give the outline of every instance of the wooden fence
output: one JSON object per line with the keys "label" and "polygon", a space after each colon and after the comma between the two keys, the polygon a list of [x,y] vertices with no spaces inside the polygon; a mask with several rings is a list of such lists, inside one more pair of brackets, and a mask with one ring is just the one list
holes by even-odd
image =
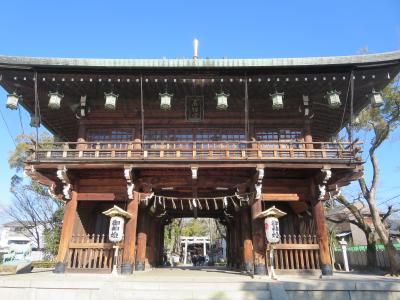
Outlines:
{"label": "wooden fence", "polygon": [[[69,244],[69,248],[67,258],[67,267],[69,270],[80,271],[111,271],[114,261],[115,248],[113,248],[114,244],[108,241],[105,235],[96,234],[88,235],[81,235],[73,236]],[[120,248],[118,253],[117,264],[120,267],[123,251],[122,244],[119,244]]]}
{"label": "wooden fence", "polygon": [[306,235],[282,235],[280,243],[274,245],[274,268],[278,270],[281,269],[308,270],[319,269],[319,245],[316,236]]}
{"label": "wooden fence", "polygon": [[[359,250],[355,250],[347,251],[348,260],[349,268],[352,269],[362,269],[367,267],[367,252],[363,248]],[[384,269],[388,269],[390,265],[389,264],[389,259],[387,253],[384,249],[377,249],[376,252],[377,263],[379,268]],[[335,263],[339,265],[343,270],[344,268],[343,254],[340,249],[335,252]],[[397,250],[398,254],[400,255],[400,250]]]}

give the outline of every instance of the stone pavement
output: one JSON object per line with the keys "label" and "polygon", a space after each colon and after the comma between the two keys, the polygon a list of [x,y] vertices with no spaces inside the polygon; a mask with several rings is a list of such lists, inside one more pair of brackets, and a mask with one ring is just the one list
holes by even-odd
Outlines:
{"label": "stone pavement", "polygon": [[186,299],[207,299],[211,300],[240,299],[248,299],[283,300],[288,299],[303,300],[324,299],[357,300],[382,299],[395,300],[400,299],[400,279],[369,275],[338,273],[331,277],[321,279],[314,275],[300,276],[278,276],[278,281],[273,281],[267,278],[255,278],[221,268],[188,268],[164,268],[135,273],[131,276],[114,276],[107,274],[54,274],[47,270],[38,270],[30,274],[10,275],[0,275],[0,299],[17,300],[21,299],[38,300],[55,299],[59,300],[70,299],[106,300],[121,299],[171,299],[175,300]]}

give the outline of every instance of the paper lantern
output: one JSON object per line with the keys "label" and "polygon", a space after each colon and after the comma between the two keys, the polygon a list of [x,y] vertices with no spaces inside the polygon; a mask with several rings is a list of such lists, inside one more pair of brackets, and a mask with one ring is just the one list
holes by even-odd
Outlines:
{"label": "paper lantern", "polygon": [[341,93],[335,90],[334,91],[328,92],[326,96],[327,97],[329,106],[333,108],[337,108],[341,106],[340,94]]}
{"label": "paper lantern", "polygon": [[48,94],[50,98],[49,99],[48,107],[51,109],[56,110],[60,109],[61,103],[61,101],[64,96],[58,92],[51,92]]}
{"label": "paper lantern", "polygon": [[274,94],[270,94],[270,96],[272,100],[272,107],[274,110],[278,110],[283,108],[283,101],[284,93],[275,92]]}
{"label": "paper lantern", "polygon": [[12,109],[16,109],[18,108],[18,104],[20,97],[20,96],[16,94],[16,92],[7,95],[6,106],[7,108]]}
{"label": "paper lantern", "polygon": [[119,95],[115,94],[112,92],[108,93],[104,93],[105,97],[105,109],[108,110],[115,110],[116,108],[117,98],[118,100]]}
{"label": "paper lantern", "polygon": [[171,100],[173,96],[173,94],[164,93],[160,93],[159,95],[160,99],[160,106],[161,110],[170,110],[171,108]]}
{"label": "paper lantern", "polygon": [[370,102],[374,107],[378,107],[382,105],[383,103],[383,97],[381,92],[378,92],[374,90],[372,90],[372,92],[369,97]]}
{"label": "paper lantern", "polygon": [[227,110],[228,106],[228,100],[229,94],[226,94],[223,92],[216,94],[217,102],[217,109],[220,110]]}

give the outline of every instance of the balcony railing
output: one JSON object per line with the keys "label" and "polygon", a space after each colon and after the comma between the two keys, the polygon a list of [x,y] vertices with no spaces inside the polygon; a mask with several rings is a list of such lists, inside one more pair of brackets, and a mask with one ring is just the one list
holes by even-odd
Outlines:
{"label": "balcony railing", "polygon": [[308,143],[304,142],[244,141],[203,141],[199,142],[187,141],[147,141],[145,142],[75,142],[40,145],[29,159],[31,161],[94,161],[115,160],[138,161],[142,160],[151,161],[213,161],[252,160],[256,161],[265,160],[332,160],[356,162],[362,161],[359,155],[361,148],[359,144],[352,145],[348,143],[318,142]]}

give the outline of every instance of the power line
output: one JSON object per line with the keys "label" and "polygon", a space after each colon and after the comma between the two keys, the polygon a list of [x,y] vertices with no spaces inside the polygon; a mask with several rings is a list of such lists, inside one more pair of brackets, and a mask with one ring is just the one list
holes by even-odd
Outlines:
{"label": "power line", "polygon": [[15,146],[16,148],[17,146],[17,145],[14,138],[11,133],[10,129],[7,123],[1,110],[0,108],[0,113],[5,126],[9,135]]}
{"label": "power line", "polygon": [[383,202],[376,204],[379,206],[390,201],[395,199],[399,197],[400,197],[400,194],[397,195],[392,197],[386,200],[382,201]]}

